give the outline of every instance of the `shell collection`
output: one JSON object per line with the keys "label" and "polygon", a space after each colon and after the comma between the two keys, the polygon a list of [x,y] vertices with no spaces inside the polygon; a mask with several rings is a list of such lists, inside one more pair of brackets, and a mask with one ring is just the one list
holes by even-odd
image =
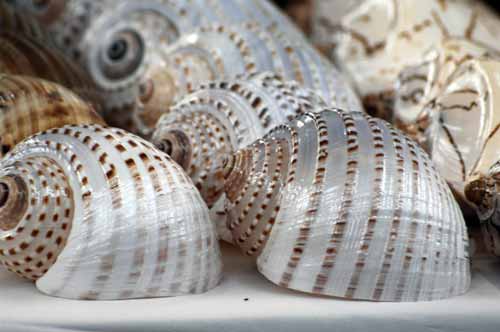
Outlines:
{"label": "shell collection", "polygon": [[[500,91],[499,19],[483,5],[473,0],[348,0],[315,0],[311,37],[327,57],[312,46],[304,34],[268,0],[11,0],[0,5],[0,264],[19,276],[33,281],[44,294],[71,299],[108,300],[173,296],[201,293],[216,287],[223,278],[219,237],[232,243],[254,259],[261,274],[275,285],[307,293],[351,299],[400,302],[438,300],[465,293],[471,283],[468,233],[459,202],[474,208],[482,222],[487,247],[500,257],[500,114],[497,110]],[[363,112],[367,111],[393,122],[396,127]]]}
{"label": "shell collection", "polygon": [[122,130],[95,125],[60,127],[37,134],[19,145],[1,161],[0,185],[3,189],[0,208],[0,261],[10,270],[24,277],[35,280],[38,289],[47,294],[66,298],[83,299],[120,299],[179,295],[203,292],[217,285],[220,278],[221,264],[215,229],[210,221],[207,207],[189,179],[177,164],[147,142]]}
{"label": "shell collection", "polygon": [[56,44],[75,60],[80,62],[106,97],[104,118],[109,124],[126,128],[145,137],[149,137],[159,117],[176,99],[191,91],[198,83],[208,79],[225,79],[243,75],[272,70],[288,79],[294,79],[309,87],[319,90],[328,101],[333,100],[338,107],[361,109],[360,101],[337,70],[306,42],[305,37],[279,12],[266,0],[194,0],[174,1],[166,0],[130,1],[104,0],[95,1],[70,0],[44,3],[42,8],[32,1],[13,1],[20,7],[35,14],[55,36]]}
{"label": "shell collection", "polygon": [[404,67],[415,64],[421,60],[423,54],[431,48],[449,38],[462,39],[498,50],[498,39],[500,35],[500,21],[496,14],[479,1],[473,0],[425,0],[421,1],[407,0],[351,0],[347,1],[325,0],[315,0],[313,23],[313,37],[316,43],[329,54],[352,79],[360,93],[368,112],[388,119],[392,117],[394,84],[399,74]]}

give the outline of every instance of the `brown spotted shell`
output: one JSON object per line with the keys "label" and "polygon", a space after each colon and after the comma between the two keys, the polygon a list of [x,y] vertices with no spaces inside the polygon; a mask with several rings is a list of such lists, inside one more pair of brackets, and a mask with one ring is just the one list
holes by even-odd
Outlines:
{"label": "brown spotted shell", "polygon": [[122,130],[96,125],[60,127],[40,133],[21,143],[0,162],[0,263],[20,276],[36,281],[37,289],[49,295],[74,299],[94,299],[105,300],[183,295],[203,292],[216,286],[220,279],[221,264],[217,238],[205,204],[190,180],[176,163],[149,143]]}

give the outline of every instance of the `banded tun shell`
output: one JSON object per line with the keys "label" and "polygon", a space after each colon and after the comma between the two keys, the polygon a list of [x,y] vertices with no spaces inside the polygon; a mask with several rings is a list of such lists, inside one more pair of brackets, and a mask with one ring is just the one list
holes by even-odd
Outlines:
{"label": "banded tun shell", "polygon": [[339,108],[351,110],[361,110],[362,106],[358,98],[347,82],[339,72],[315,50],[290,40],[282,34],[271,33],[255,23],[232,25],[211,25],[202,27],[193,33],[184,35],[179,40],[166,50],[150,69],[150,73],[145,75],[141,91],[137,119],[144,130],[149,132],[167,106],[184,95],[196,89],[200,82],[207,82],[211,80],[224,80],[233,79],[242,75],[249,75],[268,71],[273,72],[288,80],[295,80],[304,87],[314,90],[329,103]]}
{"label": "banded tun shell", "polygon": [[223,201],[220,197],[223,191],[223,180],[214,174],[220,161],[238,149],[246,146],[263,136],[273,128],[292,119],[297,115],[326,105],[321,98],[310,91],[302,89],[296,82],[284,82],[272,73],[263,73],[246,78],[230,81],[211,82],[185,97],[158,121],[152,140],[160,149],[166,152],[185,169],[208,204],[219,228],[219,232],[224,239],[231,239],[224,235],[226,228]]}
{"label": "banded tun shell", "polygon": [[348,113],[335,110],[326,110],[319,113],[308,113],[285,125],[280,126],[248,148],[241,149],[225,163],[224,172],[228,225],[235,241],[245,253],[256,257],[259,271],[272,282],[280,286],[315,294],[380,301],[419,301],[440,299],[464,293],[470,282],[467,234],[463,218],[450,190],[434,169],[427,155],[413,142],[383,121],[356,112]]}
{"label": "banded tun shell", "polygon": [[26,76],[8,75],[0,74],[0,157],[6,154],[18,143],[28,137],[41,131],[70,124],[105,124],[90,104],[86,103],[72,92],[54,83]]}
{"label": "banded tun shell", "polygon": [[203,292],[215,286],[219,282],[221,271],[220,255],[214,227],[209,218],[208,209],[192,183],[179,166],[149,143],[121,130],[95,125],[85,126],[67,126],[38,134],[22,143],[0,162],[0,185],[2,192],[0,199],[0,261],[4,266],[23,277],[35,280],[38,290],[53,296],[76,299],[120,299],[179,295]]}
{"label": "banded tun shell", "polygon": [[462,39],[448,39],[425,54],[420,64],[405,68],[400,74],[396,83],[395,103],[394,112],[394,121],[398,127],[416,139],[416,140],[425,144],[425,138],[422,133],[426,125],[425,117],[419,117],[424,107],[433,101],[450,82],[450,78],[460,65],[467,61],[475,58],[486,59],[500,59],[500,53],[483,45],[478,44]]}
{"label": "banded tun shell", "polygon": [[363,99],[368,112],[387,118],[391,117],[395,81],[403,68],[420,61],[423,53],[444,40],[451,38],[464,39],[498,50],[498,38],[500,34],[500,22],[495,13],[479,1],[470,0],[448,1],[426,0],[422,1],[406,0],[388,1],[366,0],[337,1],[333,0],[315,0],[315,16],[313,20],[314,39],[352,78]]}

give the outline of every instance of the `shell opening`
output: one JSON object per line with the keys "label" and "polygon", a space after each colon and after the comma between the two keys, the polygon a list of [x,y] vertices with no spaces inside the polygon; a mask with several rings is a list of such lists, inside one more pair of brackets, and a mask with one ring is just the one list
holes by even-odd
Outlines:
{"label": "shell opening", "polygon": [[27,190],[27,186],[22,178],[15,176],[7,176],[0,179],[0,230],[4,231],[8,231],[15,228],[21,219],[27,207],[27,200],[26,196]]}

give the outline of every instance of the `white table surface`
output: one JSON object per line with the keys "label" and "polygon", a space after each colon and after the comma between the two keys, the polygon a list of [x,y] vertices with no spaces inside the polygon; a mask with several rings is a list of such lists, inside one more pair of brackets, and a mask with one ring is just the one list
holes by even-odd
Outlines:
{"label": "white table surface", "polygon": [[195,331],[271,331],[275,332],[312,331],[381,331],[386,332],[399,331],[455,331],[500,332],[500,260],[489,258],[479,258],[474,261],[472,287],[466,295],[443,301],[420,303],[376,303],[316,297],[279,288],[269,282],[257,272],[251,260],[242,257],[237,250],[224,245],[225,276],[221,284],[210,292],[200,295],[169,298],[104,302],[65,300],[46,296],[38,292],[34,285],[4,271],[0,271],[0,331],[18,332],[47,331],[158,331],[166,332]]}

